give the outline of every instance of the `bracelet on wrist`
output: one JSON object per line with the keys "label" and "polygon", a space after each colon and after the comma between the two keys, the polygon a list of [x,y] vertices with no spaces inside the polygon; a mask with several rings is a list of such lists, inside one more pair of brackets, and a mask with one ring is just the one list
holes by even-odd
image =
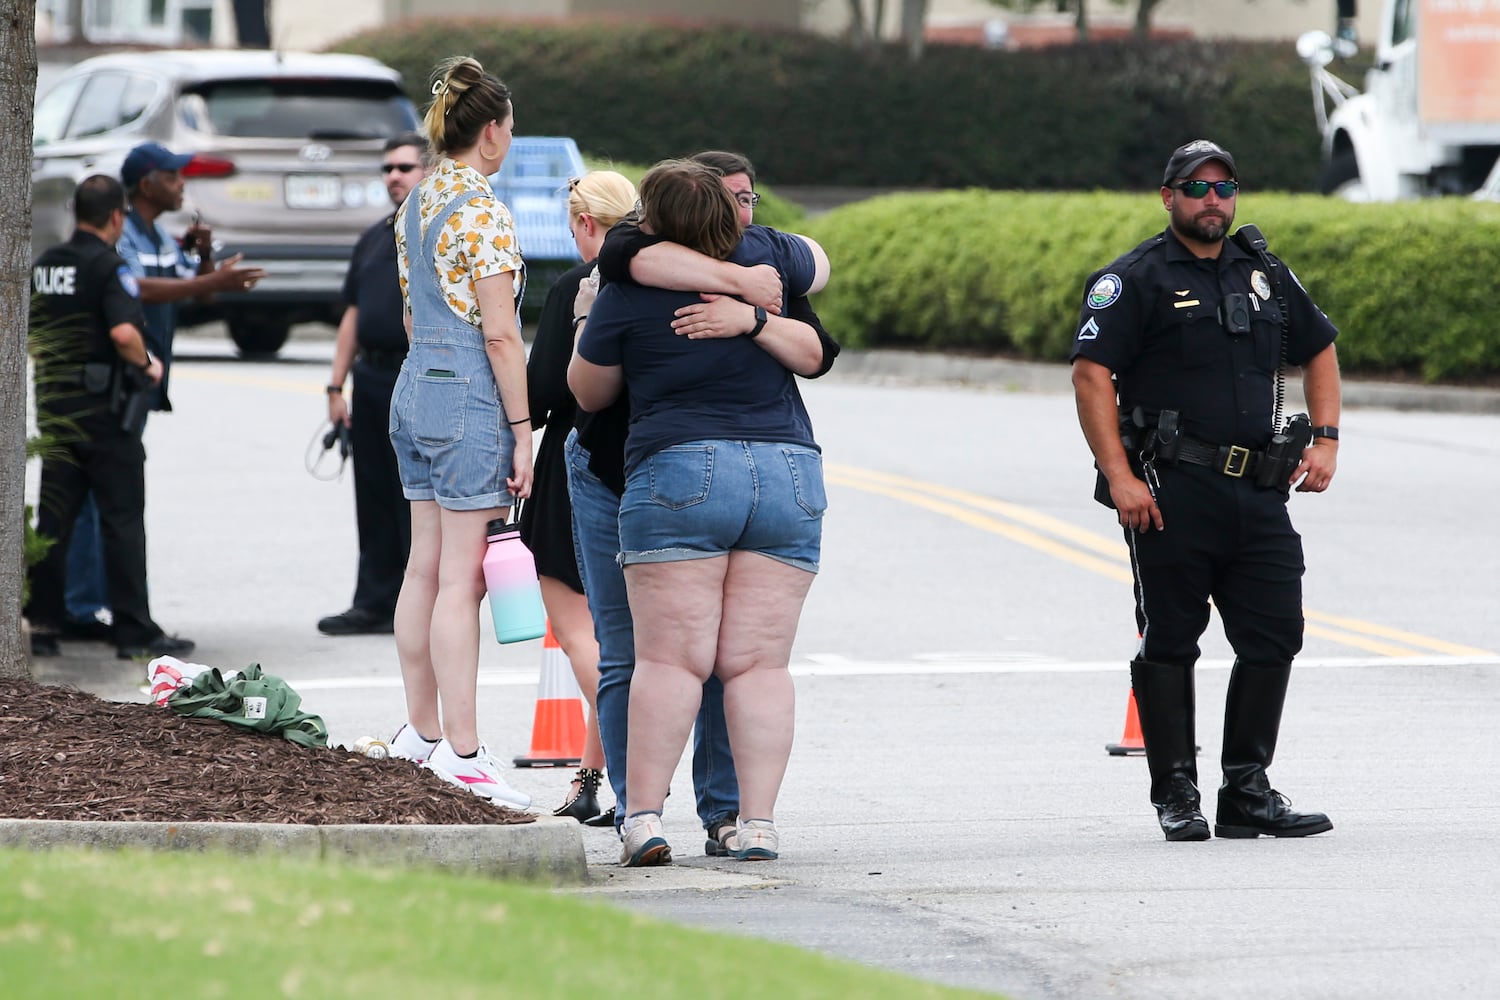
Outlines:
{"label": "bracelet on wrist", "polygon": [[341,395],[343,392],[343,385],[329,384],[325,387],[328,394],[337,394]]}
{"label": "bracelet on wrist", "polygon": [[585,323],[588,318],[587,314],[575,316],[572,321],[572,328],[575,333],[579,326]]}
{"label": "bracelet on wrist", "polygon": [[530,417],[529,416],[508,422],[508,426],[517,426],[517,425],[530,422]]}

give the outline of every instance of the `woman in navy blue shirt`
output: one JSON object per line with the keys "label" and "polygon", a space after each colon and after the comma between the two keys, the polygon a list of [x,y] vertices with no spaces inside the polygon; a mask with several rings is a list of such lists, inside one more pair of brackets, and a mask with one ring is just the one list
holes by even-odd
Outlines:
{"label": "woman in navy blue shirt", "polygon": [[[818,566],[824,494],[821,457],[791,371],[752,341],[771,323],[788,322],[742,302],[742,336],[692,340],[677,319],[701,302],[697,294],[613,283],[596,300],[570,366],[569,383],[581,407],[592,411],[608,405],[628,383],[633,408],[626,448],[626,487],[620,510],[621,555],[635,627],[636,665],[630,696],[627,784],[631,791],[621,860],[629,866],[670,861],[659,814],[697,710],[703,682],[713,672],[723,680],[726,719],[739,779],[740,817],[732,853],[745,861],[777,857],[774,805],[791,749],[795,695],[787,665],[801,608]],[[642,226],[669,240],[726,260],[742,243],[737,206],[717,172],[692,162],[667,162],[652,169],[641,181]],[[764,262],[779,264],[790,297],[807,292],[816,271],[811,252],[776,255],[768,244]]]}

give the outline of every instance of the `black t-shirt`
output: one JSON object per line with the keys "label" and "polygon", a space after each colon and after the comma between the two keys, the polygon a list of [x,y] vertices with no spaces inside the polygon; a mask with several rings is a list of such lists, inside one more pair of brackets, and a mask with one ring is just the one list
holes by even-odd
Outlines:
{"label": "black t-shirt", "polygon": [[[1090,276],[1070,358],[1086,357],[1115,373],[1122,411],[1139,406],[1152,418],[1163,409],[1178,410],[1185,434],[1207,442],[1264,448],[1272,434],[1275,376],[1280,363],[1282,330],[1278,290],[1289,312],[1285,363],[1302,366],[1336,340],[1337,329],[1313,302],[1287,266],[1277,260],[1269,275],[1260,258],[1227,238],[1217,259],[1196,258],[1168,229]],[[1250,331],[1230,334],[1223,321],[1223,303],[1232,293],[1246,296]]]}
{"label": "black t-shirt", "polygon": [[400,289],[394,229],[395,213],[365,230],[356,243],[342,290],[342,301],[357,308],[356,339],[360,349],[405,353],[408,346],[403,320],[404,306]]}
{"label": "black t-shirt", "polygon": [[127,323],[144,332],[145,322],[138,281],[122,257],[96,235],[79,230],[66,242],[45,250],[33,264],[32,289],[35,294],[32,327],[58,346],[39,361],[42,375],[54,370],[59,374],[76,377],[78,366],[92,362],[115,363],[119,355],[109,333],[113,327]]}

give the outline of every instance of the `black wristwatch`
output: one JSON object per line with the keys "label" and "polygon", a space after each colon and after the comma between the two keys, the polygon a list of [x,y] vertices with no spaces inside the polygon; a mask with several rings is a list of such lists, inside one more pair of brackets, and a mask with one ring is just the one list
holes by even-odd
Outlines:
{"label": "black wristwatch", "polygon": [[1339,431],[1337,426],[1327,425],[1320,425],[1312,428],[1312,435],[1314,439],[1324,438],[1336,441],[1339,439]]}
{"label": "black wristwatch", "polygon": [[768,315],[766,309],[760,306],[755,306],[754,311],[755,325],[744,335],[749,338],[754,339],[761,333],[768,320]]}

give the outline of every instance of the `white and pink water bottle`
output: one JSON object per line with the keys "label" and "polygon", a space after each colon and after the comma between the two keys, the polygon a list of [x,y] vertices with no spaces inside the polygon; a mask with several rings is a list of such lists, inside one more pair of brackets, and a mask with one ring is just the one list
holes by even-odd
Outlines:
{"label": "white and pink water bottle", "polygon": [[510,643],[542,637],[547,626],[533,555],[519,536],[519,524],[496,518],[488,523],[488,546],[483,562],[483,570],[497,642]]}

